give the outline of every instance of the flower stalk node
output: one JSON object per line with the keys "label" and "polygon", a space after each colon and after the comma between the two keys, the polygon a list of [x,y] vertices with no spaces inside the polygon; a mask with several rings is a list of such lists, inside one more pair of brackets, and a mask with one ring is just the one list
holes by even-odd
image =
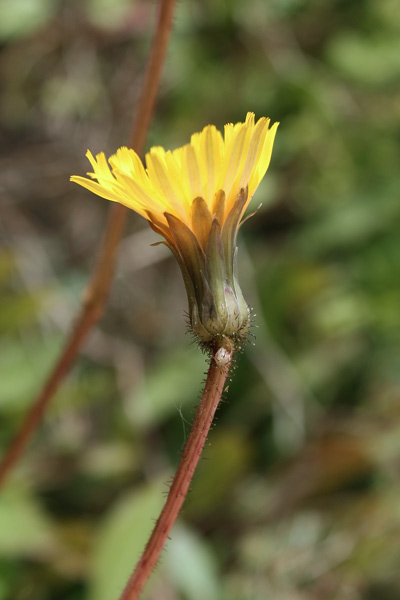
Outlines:
{"label": "flower stalk node", "polygon": [[220,340],[220,345],[218,349],[213,355],[213,359],[218,367],[227,367],[231,364],[233,357],[235,349],[234,345],[229,338],[224,338]]}

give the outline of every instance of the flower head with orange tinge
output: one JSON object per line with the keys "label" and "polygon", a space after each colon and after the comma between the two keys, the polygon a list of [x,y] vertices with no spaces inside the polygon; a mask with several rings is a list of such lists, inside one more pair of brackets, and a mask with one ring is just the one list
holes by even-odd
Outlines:
{"label": "flower head with orange tinge", "polygon": [[171,152],[155,146],[146,155],[146,169],[134,150],[122,147],[107,161],[103,152],[95,157],[88,150],[87,155],[93,168],[88,178],[73,176],[71,180],[109,200],[118,202],[132,209],[148,220],[152,228],[163,237],[177,259],[182,271],[189,300],[189,314],[193,331],[205,344],[211,344],[222,336],[234,339],[244,337],[248,328],[249,312],[237,282],[235,261],[237,232],[247,206],[269,166],[277,124],[269,127],[270,119],[262,118],[255,122],[254,113],[248,113],[244,123],[227,124],[223,135],[212,125],[208,125],[199,133],[192,134],[190,143]]}

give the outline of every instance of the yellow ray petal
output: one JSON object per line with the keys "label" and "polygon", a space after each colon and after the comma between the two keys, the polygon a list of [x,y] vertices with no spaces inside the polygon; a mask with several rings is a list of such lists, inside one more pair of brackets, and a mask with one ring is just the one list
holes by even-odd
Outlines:
{"label": "yellow ray petal", "polygon": [[174,183],[170,178],[168,171],[165,166],[164,154],[156,149],[152,149],[146,156],[146,164],[149,177],[153,185],[158,192],[161,199],[164,196],[169,205],[173,210],[173,214],[187,223],[188,219],[181,200],[175,190]]}
{"label": "yellow ray petal", "polygon": [[204,128],[201,133],[192,136],[191,143],[195,150],[200,170],[200,174],[203,190],[203,196],[210,208],[212,206],[215,190],[217,176],[221,169],[221,165],[224,149],[224,144],[222,136],[215,126],[211,125]]}
{"label": "yellow ray petal", "polygon": [[112,190],[104,187],[100,184],[79,176],[73,176],[69,179],[96,194],[108,200],[120,203],[137,212],[142,216],[146,218],[146,213],[138,203],[132,198],[127,198],[122,190]]}
{"label": "yellow ray petal", "polygon": [[185,156],[186,168],[185,172],[187,173],[191,196],[192,198],[196,198],[198,196],[203,196],[202,181],[201,183],[200,171],[195,150],[191,144],[189,144],[184,147],[185,151]]}
{"label": "yellow ray petal", "polygon": [[230,133],[228,135],[229,141],[228,145],[225,143],[225,154],[222,168],[217,185],[217,188],[225,191],[227,199],[229,198],[232,187],[242,156],[243,149],[246,139],[246,129],[243,123],[237,130],[229,129]]}
{"label": "yellow ray petal", "polygon": [[258,163],[253,172],[249,181],[249,195],[251,198],[260,182],[264,176],[269,166],[275,137],[276,133],[279,123],[275,123],[269,130],[264,142],[263,148],[259,158]]}
{"label": "yellow ray petal", "polygon": [[234,187],[240,189],[247,186],[252,173],[260,158],[263,149],[265,138],[268,132],[269,119],[261,118],[253,128],[249,145],[246,155],[246,159],[244,163],[242,173],[239,172]]}

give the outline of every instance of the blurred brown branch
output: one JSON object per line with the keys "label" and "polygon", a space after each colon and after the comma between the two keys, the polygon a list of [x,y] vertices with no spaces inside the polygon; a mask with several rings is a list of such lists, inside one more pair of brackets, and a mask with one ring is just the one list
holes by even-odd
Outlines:
{"label": "blurred brown branch", "polygon": [[[43,388],[35,400],[20,429],[10,445],[0,465],[0,488],[25,449],[31,437],[38,425],[51,399],[71,367],[84,341],[94,325],[102,315],[112,279],[118,245],[125,224],[127,209],[118,203],[111,208],[104,238],[99,251],[97,263],[87,288],[80,314],[60,356]],[[162,68],[164,63],[171,27],[175,0],[161,0],[157,24],[153,39],[135,120],[128,143],[140,155],[143,151],[145,142],[154,108]]]}

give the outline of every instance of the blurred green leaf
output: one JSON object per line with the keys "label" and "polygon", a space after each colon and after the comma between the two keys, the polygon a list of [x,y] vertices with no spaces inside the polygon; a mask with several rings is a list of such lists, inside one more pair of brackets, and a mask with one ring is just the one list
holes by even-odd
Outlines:
{"label": "blurred green leaf", "polygon": [[51,521],[39,504],[36,498],[28,490],[21,486],[10,485],[3,489],[0,498],[0,554],[4,556],[24,557],[50,554],[54,550],[56,539]]}
{"label": "blurred green leaf", "polygon": [[360,244],[368,242],[373,236],[386,231],[390,225],[400,217],[400,205],[395,185],[387,185],[384,191],[381,189],[358,191],[344,201],[333,204],[308,223],[301,235],[301,242],[305,251],[313,251],[324,252],[337,248],[355,248]]}
{"label": "blurred green leaf", "polygon": [[178,522],[172,532],[171,539],[167,545],[163,562],[161,566],[162,570],[167,572],[175,583],[183,598],[187,600],[219,600],[221,591],[218,576],[216,557],[207,543],[181,522]]}
{"label": "blurred green leaf", "polygon": [[35,32],[49,21],[55,12],[58,4],[53,0],[13,0],[9,2],[5,1],[0,3],[0,39],[4,41],[13,38],[20,38]]}
{"label": "blurred green leaf", "polygon": [[239,430],[227,430],[220,432],[216,431],[210,435],[210,440],[204,451],[204,456],[206,460],[201,462],[193,482],[193,490],[185,507],[185,513],[195,519],[201,519],[211,512],[217,511],[228,502],[232,494],[232,488],[242,473],[248,468],[252,453],[250,442]]}
{"label": "blurred green leaf", "polygon": [[129,16],[129,11],[133,11],[134,5],[130,0],[86,0],[86,10],[91,21],[102,28],[111,30],[123,26]]}
{"label": "blurred green leaf", "polygon": [[28,292],[17,295],[3,295],[0,301],[0,332],[4,333],[19,331],[21,328],[33,325],[37,319],[41,311],[45,294],[42,290],[35,292]]}
{"label": "blurred green leaf", "polygon": [[207,359],[196,347],[179,353],[173,352],[165,354],[147,375],[145,380],[131,396],[129,407],[129,414],[136,429],[141,429],[158,424],[173,413],[178,413],[181,407],[194,402],[199,396],[202,378],[207,368]]}
{"label": "blurred green leaf", "polygon": [[398,82],[400,74],[400,42],[399,35],[381,35],[377,33],[367,36],[352,32],[344,32],[334,37],[328,48],[328,56],[333,66],[340,70],[346,75],[358,82],[370,85],[383,85]]}
{"label": "blurred green leaf", "polygon": [[148,539],[156,519],[165,501],[163,494],[165,488],[161,480],[137,489],[125,495],[113,507],[102,524],[95,543],[92,572],[89,583],[89,600],[114,600],[119,596],[143,549]]}
{"label": "blurred green leaf", "polygon": [[63,340],[57,336],[52,337],[48,336],[45,342],[39,337],[26,338],[22,345],[19,339],[3,338],[0,342],[0,379],[2,383],[0,397],[0,411],[18,412],[31,404],[33,395],[39,388],[53,363]]}

